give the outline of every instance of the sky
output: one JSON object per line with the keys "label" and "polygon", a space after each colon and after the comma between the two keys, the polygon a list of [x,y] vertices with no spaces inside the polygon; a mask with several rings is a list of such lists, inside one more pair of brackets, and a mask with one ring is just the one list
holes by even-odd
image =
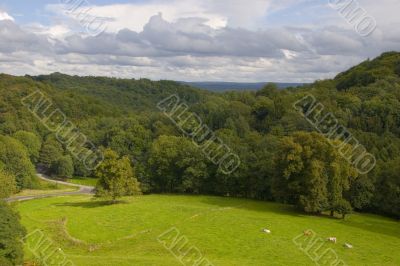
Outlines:
{"label": "sky", "polygon": [[369,58],[373,58],[386,51],[400,51],[400,0],[181,0],[37,0],[33,1],[19,0],[0,0],[0,72],[15,75],[35,75],[59,72],[74,75],[90,75],[129,78],[147,78],[155,80],[258,82],[312,82],[319,79],[332,78],[340,72]]}

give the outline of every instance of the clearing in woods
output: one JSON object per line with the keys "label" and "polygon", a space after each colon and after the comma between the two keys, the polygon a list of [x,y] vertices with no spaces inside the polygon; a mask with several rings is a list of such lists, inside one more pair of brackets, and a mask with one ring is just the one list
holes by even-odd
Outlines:
{"label": "clearing in woods", "polygon": [[[167,250],[164,245],[169,246],[174,236],[183,237],[188,240],[186,249],[193,247],[198,249],[202,256],[214,265],[315,265],[308,255],[299,248],[292,240],[298,236],[304,240],[303,231],[310,229],[323,241],[322,249],[309,251],[320,255],[329,248],[333,249],[339,258],[349,265],[400,265],[400,225],[397,221],[375,215],[363,214],[353,214],[344,220],[304,215],[295,211],[293,207],[287,205],[249,200],[206,196],[149,195],[136,197],[124,198],[122,203],[110,205],[100,201],[93,201],[90,196],[71,196],[33,200],[25,202],[16,203],[22,217],[22,221],[30,233],[39,228],[46,238],[50,239],[53,246],[62,251],[76,266],[105,265],[179,265],[179,250]],[[34,256],[26,244],[26,255],[28,260],[33,261]],[[332,236],[337,238],[337,244],[327,243],[326,238]],[[346,249],[343,245],[349,242],[354,248]],[[271,230],[270,234],[262,233],[263,228]],[[166,242],[158,241],[159,236],[166,232],[170,232],[160,238]]]}

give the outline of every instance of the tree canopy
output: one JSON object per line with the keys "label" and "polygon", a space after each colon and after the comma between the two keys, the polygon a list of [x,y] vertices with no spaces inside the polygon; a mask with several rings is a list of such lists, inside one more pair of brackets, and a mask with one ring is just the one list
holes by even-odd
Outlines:
{"label": "tree canopy", "polygon": [[278,199],[300,206],[305,212],[319,213],[326,211],[338,211],[337,206],[344,206],[347,202],[344,196],[344,192],[350,189],[351,180],[357,177],[357,172],[322,135],[315,133],[299,132],[282,139],[282,145],[276,158],[276,171],[273,183],[273,191]]}
{"label": "tree canopy", "polygon": [[[295,88],[279,89],[273,84],[269,84],[259,91],[233,91],[221,93],[208,92],[171,81],[159,81],[72,76],[56,73],[50,75],[18,77],[0,74],[0,160],[4,165],[4,169],[15,177],[19,188],[32,186],[34,179],[32,162],[44,167],[49,174],[58,175],[56,166],[62,160],[63,175],[70,175],[70,161],[65,160],[65,156],[71,156],[75,175],[104,177],[109,170],[103,169],[103,175],[86,168],[83,161],[70,154],[66,143],[62,144],[56,138],[56,132],[51,132],[21,103],[21,99],[38,89],[46,95],[87,138],[96,147],[110,148],[120,155],[110,161],[119,167],[117,176],[130,176],[128,164],[134,167],[133,177],[138,181],[137,185],[144,193],[167,192],[205,194],[253,198],[263,200],[277,200],[292,203],[309,212],[332,211],[344,215],[352,209],[377,212],[399,217],[398,206],[399,173],[393,170],[400,156],[400,53],[389,52],[354,67],[329,80],[321,80]],[[378,161],[372,172],[355,177],[351,166],[338,155],[323,139],[314,128],[292,104],[310,94],[350,132]],[[240,165],[231,175],[224,174],[218,166],[211,162],[200,148],[157,108],[158,102],[172,95],[177,96],[202,123],[240,159]],[[113,180],[105,180],[103,186],[108,192]],[[43,141],[37,158],[39,143],[34,135]],[[90,144],[81,148],[90,150]],[[124,190],[114,195],[124,195]]]}
{"label": "tree canopy", "polygon": [[35,172],[34,166],[30,160],[29,154],[25,146],[17,140],[11,137],[7,136],[0,136],[0,161],[4,168],[4,170],[15,175],[18,188],[30,188],[34,187],[36,183]]}
{"label": "tree canopy", "polygon": [[96,188],[96,196],[102,198],[109,198],[114,201],[118,198],[124,196],[141,194],[140,185],[135,176],[133,168],[131,166],[129,158],[127,156],[119,157],[117,153],[110,149],[106,149],[104,152],[104,160],[96,170],[94,175],[99,179]]}
{"label": "tree canopy", "polygon": [[0,200],[0,265],[4,266],[23,265],[23,244],[22,240],[26,233],[25,229],[21,226],[18,214],[11,209],[7,204]]}

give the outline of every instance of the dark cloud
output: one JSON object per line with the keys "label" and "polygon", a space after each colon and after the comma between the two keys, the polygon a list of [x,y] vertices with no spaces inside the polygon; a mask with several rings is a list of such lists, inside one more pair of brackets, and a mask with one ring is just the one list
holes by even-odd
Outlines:
{"label": "dark cloud", "polygon": [[343,30],[338,28],[329,27],[318,30],[316,30],[304,36],[311,46],[315,49],[318,54],[323,55],[353,55],[359,53],[365,46],[363,38],[350,30]]}
{"label": "dark cloud", "polygon": [[52,48],[50,44],[46,38],[26,31],[22,29],[11,20],[0,20],[0,53],[26,52],[25,51],[33,52],[48,53]]}
{"label": "dark cloud", "polygon": [[306,49],[293,34],[286,30],[278,30],[253,31],[242,29],[225,28],[221,29],[214,29],[203,24],[204,19],[192,18],[181,19],[174,23],[167,22],[159,15],[152,17],[149,22],[145,26],[142,32],[138,33],[127,29],[122,30],[115,34],[106,33],[96,37],[84,37],[76,35],[70,37],[58,45],[57,51],[61,53],[106,54],[110,54],[130,56],[154,56],[154,57],[191,55],[196,56],[222,56],[257,57],[280,58],[284,57],[282,49],[292,50],[300,52]]}

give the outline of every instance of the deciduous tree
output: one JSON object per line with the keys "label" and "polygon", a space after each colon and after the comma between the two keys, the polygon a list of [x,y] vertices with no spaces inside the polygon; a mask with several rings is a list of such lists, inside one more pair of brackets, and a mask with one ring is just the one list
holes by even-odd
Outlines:
{"label": "deciduous tree", "polygon": [[18,140],[26,147],[29,154],[32,162],[36,163],[39,157],[39,155],[41,147],[41,139],[35,134],[31,132],[23,131],[18,131],[12,136]]}
{"label": "deciduous tree", "polygon": [[345,205],[344,192],[349,190],[350,179],[356,177],[357,173],[354,168],[350,165],[328,141],[325,137],[317,133],[297,132],[291,136],[283,138],[281,146],[276,158],[276,171],[273,182],[273,191],[277,199],[283,201],[296,204],[302,209],[307,212],[314,213],[320,213],[328,210],[334,212],[337,208],[338,204]]}
{"label": "deciduous tree", "polygon": [[96,196],[102,198],[110,198],[114,203],[117,198],[124,196],[141,194],[140,185],[134,174],[134,171],[127,156],[120,158],[117,153],[110,149],[107,149],[103,151],[104,156],[104,160],[95,171],[95,175],[99,180],[96,187]]}
{"label": "deciduous tree", "polygon": [[52,164],[52,174],[56,175],[57,177],[66,178],[70,178],[73,176],[74,172],[74,167],[72,159],[69,155],[64,155],[66,156],[62,156]]}

